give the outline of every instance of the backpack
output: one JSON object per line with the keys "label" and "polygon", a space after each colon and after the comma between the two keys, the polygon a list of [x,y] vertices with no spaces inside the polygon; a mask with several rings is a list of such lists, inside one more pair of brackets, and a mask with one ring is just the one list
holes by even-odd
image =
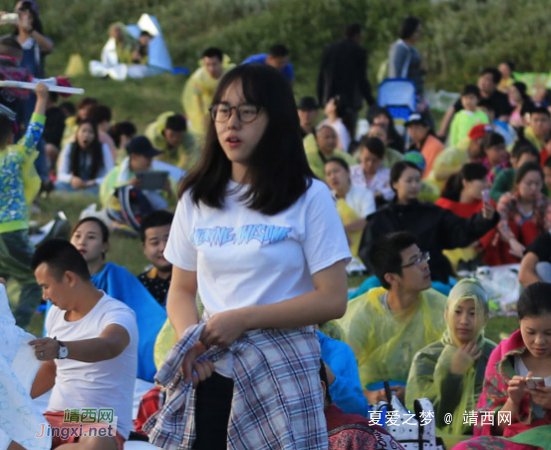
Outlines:
{"label": "backpack", "polygon": [[132,230],[139,231],[141,223],[146,216],[153,211],[151,204],[145,195],[138,189],[131,185],[125,185],[115,189],[113,193],[109,198],[106,205],[106,212],[108,217],[115,222],[124,226],[128,227]]}
{"label": "backpack", "polygon": [[436,436],[436,423],[435,419],[434,408],[430,400],[424,398],[414,400],[414,413],[410,413],[402,404],[396,396],[391,396],[389,385],[385,381],[385,389],[388,402],[380,402],[375,409],[383,411],[386,409],[386,430],[407,450],[446,450],[442,440]]}

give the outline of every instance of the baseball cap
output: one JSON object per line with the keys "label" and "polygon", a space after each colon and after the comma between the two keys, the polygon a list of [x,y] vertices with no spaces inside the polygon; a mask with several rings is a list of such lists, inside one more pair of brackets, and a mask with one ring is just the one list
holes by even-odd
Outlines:
{"label": "baseball cap", "polygon": [[310,110],[319,109],[319,106],[316,101],[313,97],[306,96],[301,98],[299,103],[298,105],[298,109],[303,110]]}
{"label": "baseball cap", "polygon": [[418,166],[421,171],[424,171],[426,167],[426,162],[425,158],[420,152],[416,151],[410,151],[404,154],[404,161],[408,161],[413,163]]}
{"label": "baseball cap", "polygon": [[485,124],[478,124],[474,126],[473,126],[469,132],[467,137],[471,140],[482,138],[484,138],[489,131],[491,131],[491,127],[489,125]]}
{"label": "baseball cap", "polygon": [[426,121],[420,114],[414,113],[415,114],[411,114],[405,124],[406,127],[413,124],[418,124],[426,126],[428,126],[428,124]]}
{"label": "baseball cap", "polygon": [[153,157],[162,154],[163,152],[153,147],[150,141],[147,137],[143,136],[138,136],[131,139],[131,141],[127,144],[126,149],[128,154],[137,154],[142,155],[148,157]]}

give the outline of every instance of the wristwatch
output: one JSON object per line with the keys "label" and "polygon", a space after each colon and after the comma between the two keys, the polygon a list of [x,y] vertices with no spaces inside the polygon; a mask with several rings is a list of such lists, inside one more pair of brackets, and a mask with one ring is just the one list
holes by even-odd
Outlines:
{"label": "wristwatch", "polygon": [[60,341],[57,341],[59,346],[57,359],[66,359],[68,356],[68,350],[67,346]]}

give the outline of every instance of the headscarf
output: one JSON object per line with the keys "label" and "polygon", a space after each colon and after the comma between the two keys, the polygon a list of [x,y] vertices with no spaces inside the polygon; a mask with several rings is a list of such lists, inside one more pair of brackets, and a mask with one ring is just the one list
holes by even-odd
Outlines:
{"label": "headscarf", "polygon": [[484,327],[486,323],[489,312],[489,306],[487,293],[479,281],[472,278],[467,279],[463,279],[456,284],[451,290],[447,300],[445,317],[447,325],[447,329],[443,337],[444,343],[448,345],[461,346],[460,342],[454,332],[453,321],[453,312],[458,305],[463,302],[469,300],[473,300],[475,307],[475,316],[476,320],[475,325],[474,341],[479,344],[484,340]]}
{"label": "headscarf", "polygon": [[[481,352],[485,342],[484,333],[484,329],[489,312],[488,296],[480,282],[472,278],[462,280],[453,287],[448,297],[445,316],[447,328],[442,338],[442,342],[447,346],[451,345],[457,348],[462,346],[454,332],[453,321],[453,312],[458,305],[468,300],[473,300],[475,307],[475,327],[472,341],[476,342],[478,350]],[[463,390],[461,398],[453,413],[453,417],[462,417],[465,411],[475,410],[479,395],[475,392],[476,360],[467,370],[464,375],[462,384]],[[463,434],[465,431],[465,427],[461,420],[454,420],[451,426],[451,430],[452,434]],[[452,357],[456,352],[450,352],[446,354]]]}

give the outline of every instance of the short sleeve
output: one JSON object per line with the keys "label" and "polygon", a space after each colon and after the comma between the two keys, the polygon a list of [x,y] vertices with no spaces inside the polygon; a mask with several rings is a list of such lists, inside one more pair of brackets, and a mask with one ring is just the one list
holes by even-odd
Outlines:
{"label": "short sleeve", "polygon": [[134,311],[128,307],[113,307],[107,311],[102,318],[101,323],[102,331],[110,325],[119,325],[126,329],[131,339],[136,337],[138,333],[136,318]]}
{"label": "short sleeve", "polygon": [[197,251],[190,239],[190,231],[191,227],[189,221],[193,214],[193,206],[188,190],[182,196],[177,206],[164,255],[167,260],[178,268],[189,271],[197,271]]}
{"label": "short sleeve", "polygon": [[551,262],[551,236],[549,233],[545,233],[534,240],[530,246],[528,247],[527,251],[535,254],[538,258],[540,262]]}
{"label": "short sleeve", "polygon": [[310,271],[312,275],[342,260],[350,261],[351,256],[343,225],[339,216],[333,199],[327,186],[318,180],[314,180],[307,194],[307,202],[305,214],[305,232],[303,244],[303,249]]}

